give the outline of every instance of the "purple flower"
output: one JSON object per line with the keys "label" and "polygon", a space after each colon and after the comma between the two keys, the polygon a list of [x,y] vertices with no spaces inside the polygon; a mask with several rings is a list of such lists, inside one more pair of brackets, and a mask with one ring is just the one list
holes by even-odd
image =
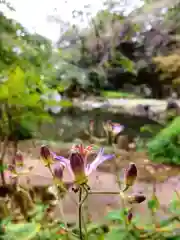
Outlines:
{"label": "purple flower", "polygon": [[63,165],[60,163],[59,163],[55,165],[54,168],[53,173],[54,171],[54,177],[59,180],[62,181],[63,177],[64,165]]}
{"label": "purple flower", "polygon": [[76,181],[79,182],[81,181],[81,178],[83,182],[85,178],[86,180],[85,169],[85,164],[84,159],[82,155],[80,153],[76,152],[77,153],[72,153],[70,157],[70,166],[72,171],[76,177]]}
{"label": "purple flower", "polygon": [[60,162],[58,162],[53,165],[52,164],[53,172],[53,180],[55,184],[56,185],[57,185],[59,189],[60,189],[62,193],[63,193],[70,189],[69,188],[73,186],[73,182],[71,182],[63,181],[63,174],[65,166],[65,164]]}
{"label": "purple flower", "polygon": [[103,125],[104,129],[106,132],[110,132],[115,136],[124,130],[125,127],[122,125],[118,123],[113,123],[113,122],[109,120],[110,121],[105,122]]}
{"label": "purple flower", "polygon": [[65,166],[59,162],[57,163],[56,163],[52,166],[53,168],[53,176],[54,174],[53,179],[55,184],[59,186],[61,186],[62,190],[64,188],[63,175],[64,170]]}
{"label": "purple flower", "polygon": [[112,123],[112,131],[113,135],[116,135],[123,131],[125,127],[123,125],[116,123]]}
{"label": "purple flower", "polygon": [[101,148],[98,153],[96,157],[93,162],[88,164],[87,162],[87,158],[88,154],[84,155],[77,151],[78,152],[72,152],[69,158],[70,159],[67,159],[61,156],[56,156],[54,153],[54,158],[58,160],[63,164],[65,164],[69,171],[72,175],[75,181],[75,183],[80,184],[86,183],[88,181],[88,177],[92,172],[96,170],[98,166],[104,162],[104,161],[112,159],[115,156],[112,154],[104,155],[104,150],[105,149]]}

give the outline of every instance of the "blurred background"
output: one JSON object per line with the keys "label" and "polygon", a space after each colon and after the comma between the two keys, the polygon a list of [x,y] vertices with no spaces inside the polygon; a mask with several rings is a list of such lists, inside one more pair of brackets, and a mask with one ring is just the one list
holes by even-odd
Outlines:
{"label": "blurred background", "polygon": [[[80,1],[76,2],[72,1],[24,1],[20,0],[8,1],[1,0],[0,5],[0,25],[1,29],[0,44],[0,76],[1,80],[0,91],[0,97],[2,117],[2,131],[10,131],[6,120],[11,118],[11,130],[16,132],[21,140],[32,138],[50,141],[60,141],[70,143],[77,139],[88,140],[89,136],[87,133],[91,119],[95,122],[94,136],[98,138],[105,136],[102,122],[109,120],[122,124],[125,128],[123,134],[127,134],[131,142],[137,139],[149,139],[154,136],[170,122],[179,115],[179,98],[180,92],[179,83],[180,45],[179,8],[180,4],[178,0],[168,1],[99,1]],[[144,126],[148,125],[148,130]]]}

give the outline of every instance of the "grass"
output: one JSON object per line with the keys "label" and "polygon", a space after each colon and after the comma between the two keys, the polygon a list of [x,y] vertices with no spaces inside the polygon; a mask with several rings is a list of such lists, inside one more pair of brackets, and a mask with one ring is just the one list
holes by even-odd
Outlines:
{"label": "grass", "polygon": [[140,97],[136,95],[131,93],[126,92],[122,92],[118,91],[119,92],[115,91],[102,91],[101,94],[103,97],[110,98],[131,98],[131,99],[135,98],[139,98]]}

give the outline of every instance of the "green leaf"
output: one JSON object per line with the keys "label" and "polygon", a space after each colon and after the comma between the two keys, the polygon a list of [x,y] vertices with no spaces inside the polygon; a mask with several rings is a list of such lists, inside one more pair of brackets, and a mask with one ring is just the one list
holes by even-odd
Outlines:
{"label": "green leaf", "polygon": [[88,234],[90,234],[94,232],[101,227],[100,226],[99,224],[91,223],[89,225],[88,223],[87,230]]}
{"label": "green leaf", "polygon": [[126,210],[127,209],[123,210],[117,211],[119,210],[112,211],[109,213],[108,214],[106,217],[106,219],[113,221],[117,221],[124,222],[125,220]]}
{"label": "green leaf", "polygon": [[25,223],[20,224],[21,223],[17,224],[8,224],[6,227],[6,232],[9,237],[9,239],[12,239],[17,240],[15,239],[22,240],[30,240],[34,238],[40,230],[41,226],[40,224],[36,223],[29,223],[23,224]]}
{"label": "green leaf", "polygon": [[157,199],[156,195],[153,195],[151,200],[148,201],[148,208],[154,212],[158,210],[157,209],[161,206],[160,205],[158,198]]}
{"label": "green leaf", "polygon": [[7,83],[8,88],[10,96],[14,95],[17,96],[22,93],[24,93],[24,92],[26,88],[24,78],[24,73],[21,69],[20,67],[15,67],[17,68],[12,71],[10,71]]}
{"label": "green leaf", "polygon": [[33,93],[27,96],[27,94],[24,99],[24,105],[26,106],[33,107],[37,107],[40,100],[40,95],[37,93]]}
{"label": "green leaf", "polygon": [[173,199],[169,205],[169,209],[172,213],[176,214],[180,214],[180,200],[178,199]]}
{"label": "green leaf", "polygon": [[127,58],[124,58],[120,60],[120,64],[122,65],[124,69],[130,72],[133,72],[134,68],[134,65],[132,61]]}
{"label": "green leaf", "polygon": [[117,228],[113,229],[106,235],[105,240],[117,240],[115,239],[122,240],[126,240],[129,238],[127,238],[129,234],[128,233],[127,231],[120,229],[115,229]]}
{"label": "green leaf", "polygon": [[8,88],[6,84],[1,84],[0,87],[0,99],[3,100],[8,98],[9,94]]}
{"label": "green leaf", "polygon": [[65,107],[69,107],[73,106],[72,102],[67,100],[61,100],[60,102],[60,106]]}
{"label": "green leaf", "polygon": [[109,98],[129,98],[127,99],[132,98],[130,99],[134,98],[138,98],[139,97],[134,94],[126,92],[121,92],[117,91],[119,92],[113,91],[101,91],[101,95],[104,97]]}
{"label": "green leaf", "polygon": [[142,126],[140,129],[141,132],[147,132],[152,133],[153,131],[152,132],[152,127],[149,125],[144,125],[146,126]]}
{"label": "green leaf", "polygon": [[65,79],[61,80],[61,81],[56,88],[58,91],[59,92],[63,92],[70,86],[71,82]]}

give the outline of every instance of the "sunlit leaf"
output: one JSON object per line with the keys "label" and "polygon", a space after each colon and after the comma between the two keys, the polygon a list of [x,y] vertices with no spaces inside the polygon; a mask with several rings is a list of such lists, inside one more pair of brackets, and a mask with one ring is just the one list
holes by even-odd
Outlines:
{"label": "sunlit leaf", "polygon": [[61,100],[60,102],[60,106],[65,107],[71,107],[73,105],[71,101],[65,100]]}
{"label": "sunlit leaf", "polygon": [[124,67],[123,68],[130,72],[133,72],[134,70],[134,65],[132,61],[127,58],[124,58],[120,60],[120,64]]}
{"label": "sunlit leaf", "polygon": [[36,223],[27,223],[11,224],[9,223],[6,227],[6,232],[9,237],[9,239],[12,239],[17,240],[15,239],[22,240],[30,240],[34,238],[40,230],[41,226],[40,224]]}
{"label": "sunlit leaf", "polygon": [[126,210],[120,210],[122,211],[114,210],[116,211],[112,211],[107,214],[106,219],[113,221],[117,221],[124,222],[125,220],[125,218]]}
{"label": "sunlit leaf", "polygon": [[153,132],[151,126],[147,125],[146,125],[140,128],[141,133],[142,132],[151,132],[149,133]]}
{"label": "sunlit leaf", "polygon": [[4,100],[8,98],[9,94],[8,88],[6,84],[1,84],[0,87],[0,100]]}
{"label": "sunlit leaf", "polygon": [[122,229],[114,228],[116,229],[112,229],[105,237],[105,240],[114,240],[116,239],[121,240],[125,240],[129,239],[128,236],[129,235],[127,230],[126,232],[125,230],[123,231]]}
{"label": "sunlit leaf", "polygon": [[156,195],[154,193],[152,197],[148,202],[148,208],[154,212],[156,212],[160,206],[159,200],[158,199]]}
{"label": "sunlit leaf", "polygon": [[10,96],[12,95],[17,96],[25,91],[25,85],[24,74],[23,69],[22,71],[20,67],[16,67],[16,68],[11,71],[10,71],[7,83],[8,89],[9,90],[9,94]]}
{"label": "sunlit leaf", "polygon": [[28,106],[33,107],[37,107],[40,100],[40,95],[37,93],[33,93],[25,97],[24,102],[25,100],[25,105]]}

